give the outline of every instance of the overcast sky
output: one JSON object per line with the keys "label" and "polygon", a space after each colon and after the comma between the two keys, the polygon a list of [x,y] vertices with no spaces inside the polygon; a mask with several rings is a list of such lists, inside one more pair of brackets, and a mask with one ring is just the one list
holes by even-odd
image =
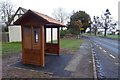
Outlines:
{"label": "overcast sky", "polygon": [[93,15],[99,16],[107,9],[109,9],[114,19],[117,20],[118,18],[118,4],[119,0],[11,0],[12,3],[16,5],[15,9],[17,9],[19,6],[24,8],[33,10],[46,14],[50,16],[54,16],[52,14],[54,10],[55,9],[59,7],[65,8],[66,12],[71,13],[73,10],[78,11],[80,10],[85,11],[91,16],[95,16]]}

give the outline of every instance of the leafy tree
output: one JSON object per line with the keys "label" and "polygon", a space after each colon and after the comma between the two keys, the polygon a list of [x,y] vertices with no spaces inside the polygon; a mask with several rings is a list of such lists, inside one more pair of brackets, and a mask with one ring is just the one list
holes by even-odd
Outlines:
{"label": "leafy tree", "polygon": [[77,30],[76,31],[78,34],[80,32],[80,28],[84,28],[85,29],[81,31],[85,32],[85,31],[89,26],[90,28],[90,16],[86,13],[84,12],[86,11],[79,11],[75,13],[70,17],[70,20],[69,29]]}
{"label": "leafy tree", "polygon": [[10,23],[10,20],[12,16],[13,11],[14,13],[13,7],[14,7],[12,3],[9,1],[0,1],[0,13],[2,20],[6,25],[7,28]]}

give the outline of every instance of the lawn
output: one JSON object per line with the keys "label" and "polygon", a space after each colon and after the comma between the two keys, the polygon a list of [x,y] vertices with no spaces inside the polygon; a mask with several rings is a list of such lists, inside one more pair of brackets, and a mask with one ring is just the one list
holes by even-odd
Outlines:
{"label": "lawn", "polygon": [[[2,45],[2,54],[3,56],[12,54],[16,54],[20,52],[21,52],[22,48],[21,42],[15,42],[9,43],[11,42],[3,42]],[[66,48],[71,49],[74,53],[79,47],[81,42],[83,42],[83,40],[75,39],[62,39],[61,38],[60,43],[61,48]]]}
{"label": "lawn", "polygon": [[22,48],[21,42],[10,42],[12,43],[8,42],[3,42],[2,45],[2,54],[3,56],[11,54],[15,54],[21,52]]}
{"label": "lawn", "polygon": [[80,46],[80,45],[83,41],[84,40],[76,39],[61,39],[61,40],[60,44],[61,48],[66,48],[71,49],[74,53]]}

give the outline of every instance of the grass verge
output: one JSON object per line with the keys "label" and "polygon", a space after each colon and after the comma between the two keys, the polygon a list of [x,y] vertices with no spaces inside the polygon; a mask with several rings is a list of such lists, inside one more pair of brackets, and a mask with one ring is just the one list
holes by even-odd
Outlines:
{"label": "grass verge", "polygon": [[[12,43],[8,42],[3,42],[2,45],[2,56],[4,56],[12,54],[16,54],[20,52],[21,52],[22,48],[22,46],[21,42],[10,42]],[[74,52],[78,49],[80,45],[83,41],[84,40],[76,39],[62,39],[61,38],[60,43],[61,48],[65,48],[69,49]],[[1,54],[0,53],[0,55],[1,55]]]}
{"label": "grass verge", "polygon": [[2,56],[9,55],[10,54],[14,54],[18,53],[22,51],[22,47],[21,42],[10,42],[12,43],[8,42],[3,42],[2,45]]}
{"label": "grass verge", "polygon": [[60,44],[61,48],[66,48],[71,49],[74,53],[80,46],[80,44],[84,41],[80,39],[61,39],[61,40]]}

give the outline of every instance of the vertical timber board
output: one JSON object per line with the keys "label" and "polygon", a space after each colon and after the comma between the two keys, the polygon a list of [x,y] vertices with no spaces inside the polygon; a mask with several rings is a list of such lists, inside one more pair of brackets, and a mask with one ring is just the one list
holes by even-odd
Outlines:
{"label": "vertical timber board", "polygon": [[44,26],[44,36],[45,34],[44,38],[44,42],[46,45],[46,28]]}
{"label": "vertical timber board", "polygon": [[22,39],[22,63],[25,64],[25,60],[24,49],[24,34],[23,29],[23,25],[21,25],[21,29]]}
{"label": "vertical timber board", "polygon": [[58,56],[60,52],[60,32],[59,28],[57,28],[57,32],[58,44]]}
{"label": "vertical timber board", "polygon": [[53,29],[51,27],[51,45],[53,42]]}
{"label": "vertical timber board", "polygon": [[40,66],[44,67],[45,65],[45,63],[44,59],[45,61],[44,56],[44,26],[42,25],[40,25],[40,36],[41,40],[40,38],[41,42],[41,49],[40,62]]}

